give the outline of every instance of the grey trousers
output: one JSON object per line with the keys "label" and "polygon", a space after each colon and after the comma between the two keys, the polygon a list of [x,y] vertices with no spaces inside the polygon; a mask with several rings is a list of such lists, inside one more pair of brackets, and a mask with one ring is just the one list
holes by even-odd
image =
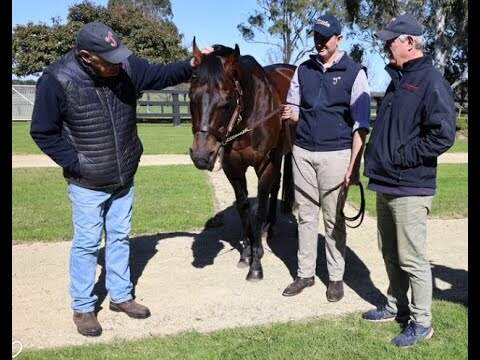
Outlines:
{"label": "grey trousers", "polygon": [[298,259],[298,270],[297,275],[304,278],[314,276],[316,267],[318,239],[318,231],[320,207],[322,211],[325,231],[325,246],[327,266],[330,281],[336,281],[343,280],[345,265],[346,229],[344,220],[340,213],[342,201],[339,201],[341,188],[332,191],[328,191],[343,181],[350,161],[351,149],[335,151],[313,152],[294,146],[293,151],[293,174],[295,185],[295,202],[297,213],[299,238]]}
{"label": "grey trousers", "polygon": [[[389,286],[387,292],[387,309],[392,313],[410,311],[412,320],[424,326],[430,326],[432,318],[431,312],[432,296],[432,274],[426,251],[426,238],[427,216],[431,208],[433,196],[413,196],[401,197],[377,193],[377,216],[378,244],[383,256],[389,281]],[[406,292],[411,288],[411,301],[410,303]]]}

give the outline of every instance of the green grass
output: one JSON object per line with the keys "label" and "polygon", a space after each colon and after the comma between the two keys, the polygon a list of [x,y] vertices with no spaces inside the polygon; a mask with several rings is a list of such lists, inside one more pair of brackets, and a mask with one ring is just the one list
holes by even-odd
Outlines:
{"label": "green grass", "polygon": [[448,152],[453,153],[457,153],[468,152],[468,138],[456,138],[454,145],[450,148]]}
{"label": "green grass", "polygon": [[[191,124],[188,122],[175,127],[171,124],[138,123],[138,132],[144,146],[144,154],[188,154],[188,149],[192,146],[193,137],[191,129]],[[43,154],[30,137],[29,132],[30,122],[14,122],[12,125],[12,151],[14,155],[33,154]],[[449,152],[468,152],[468,138],[458,138]]]}
{"label": "green grass", "polygon": [[[468,216],[468,164],[439,164],[437,171],[437,191],[434,197],[430,217],[441,218],[463,218]],[[366,209],[367,213],[371,216],[376,216],[376,196],[374,192],[367,189],[368,179],[363,174],[363,165],[361,171],[361,181],[364,186],[365,193]],[[358,208],[360,201],[360,193],[357,185],[349,188],[348,201]],[[352,216],[353,214],[346,213],[347,216]]]}
{"label": "green grass", "polygon": [[133,341],[114,341],[114,343],[64,347],[52,350],[28,351],[21,354],[17,359],[74,359],[78,360],[103,359],[186,359],[289,359],[327,359],[332,360],[355,359],[429,359],[456,360],[467,359],[467,315],[468,309],[463,305],[440,301],[433,301],[433,321],[435,333],[431,339],[423,342],[410,349],[399,349],[388,342],[401,331],[400,325],[396,323],[373,324],[362,320],[358,313],[335,319],[315,320],[246,328],[239,328],[217,331],[206,335],[195,332],[184,333],[176,336],[156,337]]}
{"label": "green grass", "polygon": [[[144,146],[144,154],[188,154],[188,149],[192,146],[193,137],[190,123],[185,123],[175,128],[172,124],[152,124],[138,123],[138,132]],[[14,122],[12,125],[12,151],[14,155],[27,154],[43,154],[31,138],[29,132],[30,126],[30,122]]]}
{"label": "green grass", "polygon": [[[189,165],[140,167],[135,178],[135,193],[132,235],[203,228],[204,224],[213,214],[213,194],[207,178],[207,174]],[[40,169],[13,169],[13,240],[26,242],[33,241],[70,240],[72,235],[71,208],[67,193],[67,186],[60,169],[56,168]]]}
{"label": "green grass", "polygon": [[30,129],[30,121],[26,122],[12,122],[12,151],[13,155],[36,154],[42,154],[41,150],[37,146],[32,139],[29,133]]}
{"label": "green grass", "polygon": [[144,148],[144,154],[188,154],[193,141],[193,136],[190,123],[186,123],[176,127],[170,124],[138,124],[139,137],[141,138]]}

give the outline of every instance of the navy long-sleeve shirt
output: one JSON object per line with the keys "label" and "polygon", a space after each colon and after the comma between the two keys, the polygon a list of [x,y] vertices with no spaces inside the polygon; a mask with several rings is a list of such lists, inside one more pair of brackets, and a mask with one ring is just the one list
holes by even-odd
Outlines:
{"label": "navy long-sleeve shirt", "polygon": [[[62,123],[68,107],[65,93],[61,85],[52,75],[44,73],[37,82],[35,103],[33,110],[30,133],[39,148],[60,166],[74,173],[78,173],[79,165],[76,150],[66,140],[62,135]],[[187,60],[165,65],[151,63],[132,54],[128,59],[131,71],[131,79],[137,93],[146,90],[158,90],[184,82],[190,78],[193,71],[191,60]]]}

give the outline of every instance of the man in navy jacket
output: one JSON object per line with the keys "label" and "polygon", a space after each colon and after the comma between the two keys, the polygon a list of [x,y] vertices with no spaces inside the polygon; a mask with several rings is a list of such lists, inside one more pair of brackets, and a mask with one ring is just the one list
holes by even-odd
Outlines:
{"label": "man in navy jacket", "polygon": [[129,261],[130,247],[129,241],[134,193],[134,178],[143,148],[137,133],[136,118],[136,102],[142,90],[159,89],[188,81],[195,65],[192,59],[166,65],[154,65],[134,55],[121,41],[110,27],[94,21],[83,26],[77,34],[76,46],[60,59],[47,67],[38,81],[30,133],[39,148],[63,168],[63,174],[68,184],[68,192],[72,205],[74,233],[70,258],[70,294],[72,298],[73,319],[80,334],[87,336],[100,336],[102,329],[95,315],[97,297],[93,292],[95,280],[98,252],[103,232],[105,228],[105,246],[106,288],[110,296],[110,310],[125,313],[130,317],[142,319],[150,316],[149,309],[133,300]]}
{"label": "man in navy jacket", "polygon": [[[423,54],[423,28],[411,15],[401,15],[391,21],[383,31],[379,31],[376,36],[385,42],[385,48],[391,59],[386,68],[392,79],[383,98],[373,130],[365,151],[365,174],[369,179],[368,188],[376,192],[377,210],[378,243],[384,259],[389,280],[386,304],[365,313],[363,317],[368,321],[410,320],[404,331],[391,341],[399,347],[409,347],[422,340],[430,338],[433,334],[431,308],[432,296],[432,275],[429,261],[426,254],[426,234],[427,216],[430,211],[436,185],[437,157],[453,145],[455,137],[455,110],[451,87],[433,65],[432,57]],[[407,297],[407,290],[411,288],[411,302]]]}
{"label": "man in navy jacket", "polygon": [[349,185],[359,183],[359,169],[366,135],[369,129],[370,111],[370,93],[365,69],[338,48],[342,40],[340,21],[330,15],[321,15],[313,26],[315,47],[318,53],[312,56],[297,68],[292,78],[285,108],[281,117],[297,121],[295,143],[293,147],[293,176],[295,184],[295,200],[298,211],[298,268],[297,277],[283,292],[284,297],[298,295],[304,288],[314,285],[317,253],[319,212],[321,207],[325,231],[325,250],[329,281],[326,293],[327,300],[334,303],[344,297],[343,279],[345,268],[346,234],[345,220],[341,214],[344,198]]}

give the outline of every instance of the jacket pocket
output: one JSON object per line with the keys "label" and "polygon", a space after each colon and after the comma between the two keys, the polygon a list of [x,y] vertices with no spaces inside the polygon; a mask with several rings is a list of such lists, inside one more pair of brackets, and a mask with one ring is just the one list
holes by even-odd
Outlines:
{"label": "jacket pocket", "polygon": [[78,153],[79,166],[79,170],[81,177],[87,177],[91,172],[91,167],[93,167],[94,163],[86,156],[82,153]]}

